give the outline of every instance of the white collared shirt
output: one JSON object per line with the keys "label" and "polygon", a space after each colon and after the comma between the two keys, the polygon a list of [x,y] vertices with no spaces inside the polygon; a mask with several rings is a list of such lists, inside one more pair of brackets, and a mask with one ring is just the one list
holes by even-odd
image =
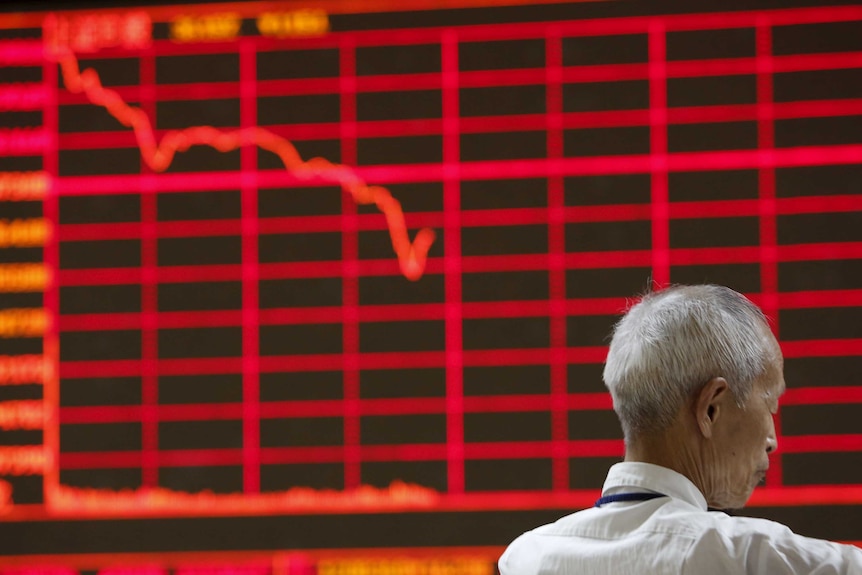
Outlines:
{"label": "white collared shirt", "polygon": [[705,497],[688,478],[670,469],[646,463],[626,462],[613,465],[603,487],[603,496],[621,493],[659,493],[667,496],[643,501],[610,503],[578,512],[523,534],[508,547],[499,560],[501,575],[555,575],[666,574],[683,575],[740,574],[862,574],[862,550],[855,547],[797,535],[784,525],[768,520],[744,517],[732,517],[722,512],[708,512]]}

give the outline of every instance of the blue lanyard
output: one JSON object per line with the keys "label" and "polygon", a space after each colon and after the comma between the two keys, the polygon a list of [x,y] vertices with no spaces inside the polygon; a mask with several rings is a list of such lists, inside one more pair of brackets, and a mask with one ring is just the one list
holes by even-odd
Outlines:
{"label": "blue lanyard", "polygon": [[668,496],[658,493],[621,493],[600,497],[595,503],[595,507],[600,507],[604,504],[618,502],[636,502],[645,501]]}

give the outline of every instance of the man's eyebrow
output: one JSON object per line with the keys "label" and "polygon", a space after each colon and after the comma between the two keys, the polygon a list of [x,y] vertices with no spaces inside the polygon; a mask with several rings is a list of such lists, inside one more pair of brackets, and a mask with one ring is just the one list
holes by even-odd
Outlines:
{"label": "man's eyebrow", "polygon": [[786,389],[786,382],[782,379],[780,386],[774,390],[769,390],[765,391],[765,396],[769,398],[773,398],[777,403],[781,396],[785,393]]}

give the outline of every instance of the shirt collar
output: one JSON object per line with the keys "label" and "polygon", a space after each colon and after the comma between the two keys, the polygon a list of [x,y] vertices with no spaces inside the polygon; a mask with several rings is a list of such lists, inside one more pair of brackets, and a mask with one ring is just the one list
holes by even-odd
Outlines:
{"label": "shirt collar", "polygon": [[707,507],[706,499],[697,487],[685,476],[668,468],[644,462],[623,462],[613,465],[610,469],[603,487],[602,496],[610,495],[616,493],[646,490],[658,493],[682,500],[706,511]]}

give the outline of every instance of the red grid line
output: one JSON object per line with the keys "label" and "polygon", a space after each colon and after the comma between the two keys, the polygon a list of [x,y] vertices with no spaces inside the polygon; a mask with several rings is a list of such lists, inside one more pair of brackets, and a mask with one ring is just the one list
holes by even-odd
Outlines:
{"label": "red grid line", "polygon": [[[356,203],[350,198],[342,195],[342,310],[343,348],[342,361],[345,410],[344,417],[344,483],[346,488],[356,488],[361,482],[359,445],[360,441],[359,373],[358,369],[359,347],[358,306],[359,301],[358,284],[358,261],[359,253]],[[356,62],[355,45],[346,35],[339,45],[340,91],[340,123],[341,161],[348,165],[357,165],[357,135]]]}
{"label": "red grid line", "polygon": [[[159,222],[155,224],[159,237],[190,237],[232,235],[239,235],[242,231],[242,221],[238,219],[194,220]],[[300,233],[330,231],[339,233],[341,216],[329,215],[301,216],[265,217],[257,220],[258,231],[263,234],[274,233]],[[71,241],[117,239],[134,239],[140,235],[140,222],[112,222],[108,223],[78,224],[61,224],[57,229],[62,241]],[[408,223],[435,226],[442,225],[443,217],[442,212],[413,212],[408,218]],[[366,230],[388,230],[386,222],[372,214],[357,215],[357,229],[361,231]],[[501,211],[504,223],[509,220],[513,223],[526,223],[519,220],[520,211]],[[482,211],[476,225],[493,225],[490,215],[493,211]],[[539,224],[538,213],[530,218]],[[621,216],[626,217],[624,211]]]}
{"label": "red grid line", "polygon": [[[564,267],[566,211],[564,207],[564,184],[560,176],[548,179],[548,215],[549,288],[551,365],[550,370],[550,394],[553,407],[551,415],[551,432],[553,444],[552,473],[553,491],[564,492],[570,488],[570,467],[565,452],[565,443],[568,437],[568,417],[566,401],[567,387],[567,368],[565,360],[565,349],[567,338],[567,325],[565,309],[566,285],[566,276]],[[563,127],[562,40],[557,27],[549,27],[545,44],[546,62],[546,74],[547,150],[548,157],[562,157],[564,149]],[[527,408],[533,398],[522,398],[523,408]],[[466,217],[463,224],[470,225]]]}
{"label": "red grid line", "polygon": [[[501,459],[550,458],[553,453],[553,441],[507,441],[501,442],[467,443],[463,446],[465,457],[472,460]],[[161,467],[239,465],[242,461],[242,449],[195,449],[161,450],[160,455]],[[850,452],[862,450],[862,434],[816,435],[784,436],[782,450],[786,453],[830,452]],[[363,461],[422,460],[444,460],[447,452],[446,444],[396,444],[388,445],[361,446],[359,450]],[[140,467],[143,455],[138,451],[121,452],[90,452],[62,453],[59,457],[63,469],[82,469]],[[344,450],[342,446],[261,448],[261,464],[292,463],[296,462],[311,463],[336,462],[343,460]],[[622,457],[624,445],[622,439],[593,439],[589,440],[568,440],[565,453],[570,457]]]}
{"label": "red grid line", "polygon": [[[778,55],[772,55],[774,72],[799,72],[817,70],[830,70],[859,67],[859,53],[854,51],[842,52],[810,54]],[[668,63],[668,77],[688,77],[755,74],[757,70],[757,60],[756,56],[752,58],[738,58],[680,61]]]}
{"label": "red grid line", "polygon": [[[553,393],[553,381],[551,395],[545,394],[525,395],[470,396],[464,397],[464,413],[516,412],[525,411],[551,411],[553,416],[557,401]],[[556,442],[560,438],[554,437],[553,423],[552,419],[552,440]]]}
{"label": "red grid line", "polygon": [[[158,377],[159,373],[158,354],[158,295],[155,281],[158,268],[158,252],[155,225],[157,218],[156,195],[148,188],[154,177],[149,167],[141,162],[142,179],[140,207],[141,213],[141,298],[142,340],[140,372],[142,380],[141,387],[141,402],[143,407],[142,422],[142,477],[144,486],[153,487],[158,485],[158,469],[161,463],[158,432],[158,404],[159,400]],[[156,123],[157,108],[151,88],[156,85],[155,55],[151,49],[146,49],[140,59],[141,109]]]}
{"label": "red grid line", "polygon": [[[667,154],[668,171],[727,170],[767,167],[791,167],[852,164],[862,162],[862,144],[804,146],[771,150],[727,150]],[[590,175],[607,175],[645,173],[651,171],[650,155],[621,155],[619,156],[579,157],[552,159],[460,162],[459,168],[462,180]],[[98,176],[66,177],[56,181],[60,195],[90,195],[122,193],[140,193],[141,176],[123,175],[119,176]],[[162,174],[156,179],[154,191],[197,191],[228,190],[237,189],[241,183],[240,172],[221,172],[182,174]],[[443,177],[444,167],[438,164],[406,164],[400,165],[371,166],[356,168],[357,174],[364,179],[384,184],[438,181]],[[259,186],[267,188],[299,184],[296,176],[284,170],[258,172]]]}
{"label": "red grid line", "polygon": [[288,463],[296,461],[301,461],[309,463],[321,463],[332,462],[343,463],[346,455],[344,446],[328,446],[324,447],[293,447],[261,448],[261,464],[269,464]]}
{"label": "red grid line", "polygon": [[594,392],[592,393],[586,393],[568,394],[568,410],[609,410],[613,408],[611,395],[607,392]]}
{"label": "red grid line", "polygon": [[651,237],[652,273],[651,284],[658,286],[666,286],[670,281],[670,242],[667,156],[667,96],[665,31],[661,20],[655,19],[649,23],[648,41],[649,63],[651,193],[651,218],[652,222]]}
{"label": "red grid line", "polygon": [[810,357],[830,357],[853,356],[862,355],[862,338],[854,339],[834,339],[812,340],[780,341],[782,352],[785,358]]}
{"label": "red grid line", "polygon": [[[669,202],[669,219],[760,216],[761,201],[753,199]],[[610,204],[595,206],[557,206],[565,223],[649,220],[651,215],[650,204]],[[461,218],[463,227],[474,227],[543,224],[548,224],[548,211],[544,208],[500,208],[463,211]],[[776,214],[787,215],[853,211],[859,209],[860,201],[857,195],[836,195],[774,199]],[[155,223],[156,233],[161,238],[222,236],[242,234],[242,219],[219,220],[191,220]],[[64,242],[121,239],[135,239],[141,236],[141,222],[121,223],[62,224],[57,227],[60,240]],[[259,233],[282,233],[341,232],[341,216],[287,216],[257,220]],[[443,227],[444,212],[414,212],[407,217],[410,227]],[[356,215],[358,231],[384,230],[388,229],[385,221],[373,214]]]}
{"label": "red grid line", "polygon": [[778,445],[782,452],[787,453],[809,453],[832,452],[855,452],[862,451],[862,434],[854,434],[832,435],[822,434],[824,435],[784,435],[782,438],[782,443]]}
{"label": "red grid line", "polygon": [[436,398],[420,397],[418,398],[365,399],[359,401],[361,408],[362,416],[400,415],[421,414],[444,414],[446,409],[446,398]]}
{"label": "red grid line", "polygon": [[[756,103],[673,107],[665,110],[668,125],[753,121],[758,119]],[[589,128],[650,126],[650,109],[568,112],[562,114],[562,127],[569,130]],[[853,116],[862,113],[862,99],[837,99],[773,103],[774,117],[780,119]],[[442,118],[399,120],[365,120],[356,122],[356,133],[358,138],[371,138],[428,135],[438,135],[444,131]],[[547,114],[513,114],[460,118],[461,134],[471,134],[518,131],[536,131],[546,129]],[[118,125],[116,131],[64,133],[58,137],[61,148],[86,149],[102,149],[116,147],[137,148],[135,136]],[[279,136],[292,140],[308,140],[337,139],[340,133],[340,123],[316,123],[312,124],[290,124],[268,125],[267,129]],[[170,131],[160,130],[155,132],[159,138]]]}
{"label": "red grid line", "polygon": [[446,444],[403,444],[401,445],[386,445],[362,446],[361,451],[363,460],[368,461],[416,461],[439,460],[446,460],[447,448]]}
{"label": "red grid line", "polygon": [[[164,84],[154,85],[148,96],[158,101],[171,100],[202,100],[218,98],[240,98],[241,89],[239,81],[218,81],[181,84]],[[71,92],[64,86],[59,94],[58,103],[62,106],[73,106],[92,105],[86,94]],[[138,84],[110,86],[125,102],[132,104],[139,104],[142,92]],[[84,62],[81,67],[88,67]]]}
{"label": "red grid line", "polygon": [[[464,413],[552,411],[559,409],[561,403],[564,412],[586,410],[604,410],[613,408],[609,393],[564,393],[558,398],[544,394],[516,395],[470,396],[464,398]],[[210,403],[162,404],[157,407],[159,422],[187,421],[240,420],[244,415],[243,402],[235,403]],[[407,415],[416,414],[446,414],[446,399],[434,397],[411,398],[358,399],[359,410],[363,416]],[[291,417],[336,417],[345,415],[345,407],[342,400],[295,400],[291,401],[267,401],[259,404],[259,419],[279,419]],[[103,424],[140,421],[144,411],[144,406],[139,405],[61,407],[60,412],[60,424]],[[829,401],[821,400],[814,403],[828,403],[848,400],[862,393],[857,388],[835,388],[831,394],[823,397],[837,398]],[[805,403],[795,399],[796,395],[788,392],[789,400],[783,400],[783,404]],[[564,438],[554,438],[558,442]]]}
{"label": "red grid line", "polygon": [[0,47],[0,64],[7,66],[41,66],[44,62],[44,47],[43,43],[39,41],[15,39],[16,40],[5,40]]}
{"label": "red grid line", "polygon": [[[415,352],[364,353],[359,356],[358,369],[379,369],[402,368],[406,366],[414,368],[445,366],[445,352],[439,351]],[[339,355],[321,354],[314,356],[289,356],[261,358],[261,371],[272,372],[286,372],[332,370],[334,366],[333,362]]]}
{"label": "red grid line", "polygon": [[[823,242],[825,243],[781,245],[777,247],[777,262],[821,260],[862,259],[862,242]],[[759,247],[746,246],[729,248],[674,248],[670,250],[670,265],[734,263],[754,263],[758,261]],[[624,251],[566,253],[566,269],[588,269],[650,266],[650,253],[647,249]],[[463,273],[521,270],[547,270],[548,254],[529,254],[505,256],[466,256],[461,258]],[[155,280],[161,283],[234,280],[242,276],[239,265],[202,265],[198,266],[175,266],[158,268]],[[142,274],[138,268],[102,268],[98,269],[60,270],[57,274],[62,285],[118,285],[140,282]],[[336,277],[340,275],[341,261],[327,262],[298,262],[261,265],[260,279],[316,277]],[[393,266],[391,261],[362,260],[359,264],[362,276],[397,275],[397,263]],[[426,272],[430,274],[441,273],[445,264],[442,258],[429,259]]]}
{"label": "red grid line", "polygon": [[[159,422],[179,421],[239,420],[244,416],[244,403],[227,403],[165,404],[158,406]],[[295,401],[260,402],[258,420],[291,417],[332,417],[345,415],[346,409],[342,400],[295,400]],[[374,415],[397,415],[445,413],[445,398],[396,398],[392,399],[357,399],[357,403],[363,416]],[[60,411],[62,424],[100,423],[114,423],[140,420],[143,410],[143,406],[103,406],[63,407]],[[528,405],[534,405],[535,409],[546,407],[539,400],[542,396],[528,397]],[[510,406],[506,411],[517,410],[517,406],[504,400],[500,407]]]}
{"label": "red grid line", "polygon": [[821,213],[851,211],[860,210],[860,200],[858,195],[836,195],[827,197],[821,196],[813,197],[783,198],[777,200],[777,214],[783,215]]}
{"label": "red grid line", "polygon": [[[63,315],[59,316],[60,330],[64,332],[73,331],[91,331],[141,329],[145,328],[146,320],[141,313],[131,312],[129,313]],[[243,318],[242,310],[226,311],[153,312],[159,329],[184,327],[203,326],[241,325]]]}
{"label": "red grid line", "polygon": [[[48,104],[49,97],[47,88],[40,83],[22,82],[13,85],[7,84],[0,87],[0,109],[7,111],[19,111],[44,110]],[[50,149],[56,149],[56,142],[53,142],[48,144]],[[40,58],[40,64],[44,62]]]}
{"label": "red grid line", "polygon": [[142,467],[143,463],[143,451],[122,451],[124,452],[113,451],[109,452],[90,453],[62,453],[57,458],[59,467],[63,469],[75,469],[114,468]]}
{"label": "red grid line", "polygon": [[[467,88],[497,86],[538,85],[544,84],[546,80],[546,70],[542,68],[507,69],[502,75],[500,70],[457,71],[458,88]],[[544,39],[547,32],[543,31],[538,38]]]}
{"label": "red grid line", "polygon": [[[158,238],[196,237],[235,235],[240,236],[243,230],[243,223],[241,218],[229,220],[199,220],[176,222],[156,222],[149,224],[155,228],[155,233]],[[139,238],[142,234],[144,224],[137,222],[122,222],[120,223],[63,224],[58,227],[58,234],[62,242],[75,241],[93,241],[117,239],[132,239]]]}
{"label": "red grid line", "polygon": [[778,261],[832,260],[851,259],[857,259],[862,258],[862,242],[826,242],[814,244],[798,244],[778,246]]}
{"label": "red grid line", "polygon": [[463,399],[463,369],[464,363],[462,313],[462,275],[460,201],[460,145],[459,136],[461,129],[459,88],[460,84],[458,46],[460,39],[454,31],[445,31],[441,39],[441,76],[443,87],[442,113],[444,124],[443,149],[445,233],[444,238],[444,249],[446,256],[444,263],[445,287],[445,359],[447,415],[446,432],[447,494],[461,494],[465,490]]}
{"label": "red grid line", "polygon": [[261,402],[260,407],[260,414],[261,418],[266,419],[290,417],[306,417],[314,415],[321,416],[343,416],[345,412],[345,406],[343,400],[304,400],[302,401],[273,401]]}
{"label": "red grid line", "polygon": [[[412,352],[388,352],[366,353],[359,355],[359,369],[386,369],[436,367],[446,366],[446,351],[416,351]],[[548,348],[514,349],[500,350],[467,350],[462,353],[464,366],[500,365],[538,365],[547,364],[550,358]],[[159,373],[163,375],[238,373],[242,370],[242,360],[238,358],[210,358],[163,359],[159,361]],[[140,360],[100,360],[96,361],[65,361],[60,363],[60,377],[65,378],[81,378],[96,373],[114,376],[136,375],[140,373]],[[260,373],[311,371],[328,371],[332,369],[334,360],[339,354],[265,356],[260,358]],[[785,342],[785,356],[792,357],[794,348],[799,343],[801,351],[807,345],[819,349],[836,351],[825,355],[852,355],[862,348],[862,340],[824,340],[816,342]],[[566,347],[566,363],[603,363],[608,348],[602,346],[588,347]]]}
{"label": "red grid line", "polygon": [[[820,7],[776,10],[766,10],[746,12],[717,12],[709,14],[709,19],[700,14],[663,15],[663,25],[669,31],[701,30],[752,27],[756,25],[758,16],[768,14],[776,26],[819,22],[836,22],[862,19],[862,11],[856,7]],[[601,36],[605,35],[646,33],[653,17],[647,16],[634,16],[609,19],[584,19],[559,23],[562,36]],[[486,40],[527,38],[539,35],[545,23],[519,23],[469,26],[459,29],[463,41],[481,41]],[[368,41],[372,42],[376,39],[369,36]]]}
{"label": "red grid line", "polygon": [[[447,365],[445,352],[382,352],[362,354],[359,358],[359,369],[375,369],[438,367]],[[804,357],[834,357],[859,355],[862,351],[862,339],[835,339],[786,341],[780,342],[785,358]],[[502,365],[501,359],[505,359],[505,365],[540,365],[549,363],[549,350],[545,348],[533,349],[512,349],[500,350],[469,350],[463,352],[463,366]],[[241,371],[241,358],[189,358],[178,360],[159,360],[160,374],[167,375],[233,373]],[[132,376],[140,373],[140,360],[103,360],[99,361],[65,361],[60,364],[60,378],[78,378],[91,376],[93,372],[108,376]],[[297,356],[273,356],[261,357],[261,372],[327,371],[332,369],[334,360],[340,354],[322,354]],[[603,363],[608,349],[603,346],[566,348],[566,362],[571,363]]]}
{"label": "red grid line", "polygon": [[[496,459],[551,458],[553,442],[547,441],[514,441],[502,442],[466,443],[463,447],[465,456],[471,460]],[[363,445],[359,449],[363,461],[422,460],[446,460],[447,444],[395,444],[391,445]],[[162,451],[160,463],[164,467],[239,465],[242,460],[242,450],[229,449],[183,449]],[[315,446],[311,447],[289,447],[261,448],[261,464],[291,463],[295,462],[312,463],[339,462],[344,460],[344,446]],[[81,469],[139,467],[142,453],[135,451],[115,452],[98,452],[64,453],[60,455],[60,465],[65,469]],[[621,456],[623,452],[623,443],[621,439],[600,439],[596,440],[568,440],[565,453],[569,457],[606,457]]]}
{"label": "red grid line", "polygon": [[[238,465],[242,462],[242,449],[184,449],[182,450],[161,450],[161,468],[176,467]],[[64,453],[59,456],[61,468],[68,469],[128,468],[140,467],[142,463],[141,451],[114,451],[112,452],[86,453]],[[298,460],[311,463],[334,462],[342,460],[344,448],[340,447],[314,447],[312,448],[262,448],[261,453],[261,463],[280,463]]]}
{"label": "red grid line", "polygon": [[[324,224],[336,221],[339,216],[308,216],[300,218],[291,216],[283,217],[263,217],[259,220],[259,224],[261,233],[282,233],[288,230],[292,233],[303,231],[333,231],[328,226],[324,227]],[[439,226],[442,222],[442,215],[437,212],[413,212],[405,216],[408,227],[414,228],[418,226]],[[356,227],[358,231],[371,230],[389,230],[384,220],[372,214],[356,214]]]}
{"label": "red grid line", "polygon": [[[242,373],[243,467],[243,493],[256,493],[260,491],[260,465],[259,461],[260,439],[259,372],[259,325],[258,269],[258,229],[257,208],[258,202],[256,172],[258,155],[257,146],[243,146],[240,150],[242,175],[241,199],[242,223],[242,340],[243,368]],[[246,38],[239,42],[241,99],[240,118],[241,127],[249,130],[257,125],[257,101],[256,86],[257,64],[254,43]]]}
{"label": "red grid line", "polygon": [[[596,299],[523,300],[492,302],[469,302],[462,305],[462,319],[487,318],[551,316],[556,314],[601,315],[616,314],[626,307],[624,298],[594,298]],[[445,316],[445,304],[441,303],[415,304],[367,306],[358,307],[355,318],[359,322],[438,320]],[[60,332],[131,329],[141,329],[143,322],[139,313],[102,313],[96,314],[61,315],[59,319]],[[330,306],[317,308],[286,308],[259,310],[259,325],[282,325],[340,323],[343,318],[343,311],[341,307]],[[243,310],[212,310],[205,311],[159,312],[159,328],[217,327],[242,325]]]}
{"label": "red grid line", "polygon": [[[862,498],[862,489],[855,485],[828,484],[830,485],[821,485],[786,487],[775,487],[756,489],[748,503],[749,506],[794,506],[817,505],[857,505]],[[862,542],[848,542],[862,547]]]}
{"label": "red grid line", "polygon": [[816,308],[829,307],[862,307],[862,289],[849,289],[843,290],[803,291],[788,293],[778,293],[778,308],[785,309]]}
{"label": "red grid line", "polygon": [[[759,241],[761,250],[760,263],[760,305],[766,315],[771,318],[776,337],[780,336],[778,297],[777,230],[777,211],[775,173],[773,168],[763,167],[758,171],[759,193]],[[766,17],[761,17],[755,30],[755,38],[757,69],[756,89],[757,91],[758,149],[773,149],[775,144],[774,130],[772,44],[772,30]],[[770,486],[783,484],[783,469],[781,457],[773,457],[765,480]],[[774,416],[775,433],[779,446],[782,442],[780,412]]]}
{"label": "red grid line", "polygon": [[[465,446],[465,454],[471,459],[548,458],[551,454],[552,446],[551,442],[534,442],[484,443],[473,443]],[[623,441],[615,439],[605,439],[601,440],[568,440],[566,453],[567,457],[622,457],[624,450]]]}
{"label": "red grid line", "polygon": [[[140,421],[146,409],[144,405],[130,405],[128,406],[98,406],[64,407],[60,408],[60,420],[62,425],[87,424],[101,424]],[[194,404],[172,405],[161,404],[157,407],[159,422],[182,421],[231,420],[241,420],[243,415],[243,403],[221,403],[219,404]]]}
{"label": "red grid line", "polygon": [[793,405],[843,404],[852,403],[862,403],[862,385],[858,386],[846,386],[816,387],[796,388],[788,389],[782,397],[781,402],[782,406]]}
{"label": "red grid line", "polygon": [[[757,74],[757,57],[744,57],[667,62],[667,78],[673,78]],[[774,72],[795,72],[857,68],[859,64],[860,51],[773,56]],[[562,67],[562,78],[563,83],[583,83],[628,80],[645,80],[649,78],[648,65],[644,64],[611,64]],[[158,100],[188,100],[239,97],[240,90],[237,81],[154,85],[151,96]],[[357,92],[442,89],[441,75],[434,73],[415,74],[382,75],[358,77],[356,81]],[[512,70],[490,70],[459,73],[461,87],[474,87],[540,85],[544,83],[544,70],[539,68]],[[338,92],[339,78],[311,78],[287,80],[258,80],[258,95],[263,96],[274,96],[286,94],[320,94]],[[58,96],[60,105],[80,105],[90,103],[84,95],[71,93],[64,90]],[[126,102],[137,102],[141,93],[137,86],[112,86]]]}

